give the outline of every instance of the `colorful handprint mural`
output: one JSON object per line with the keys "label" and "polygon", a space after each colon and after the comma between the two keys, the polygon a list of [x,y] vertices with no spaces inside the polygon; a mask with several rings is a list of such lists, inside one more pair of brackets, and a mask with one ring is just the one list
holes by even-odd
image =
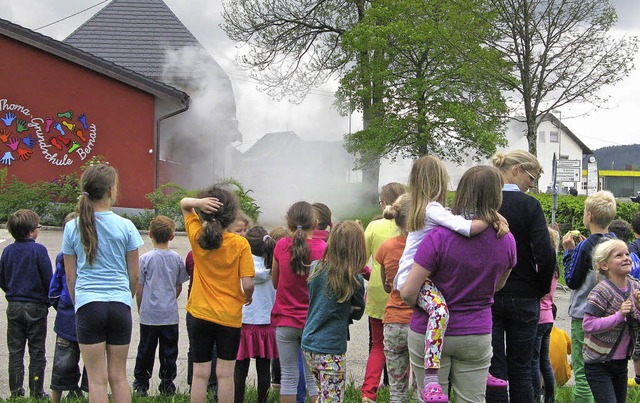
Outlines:
{"label": "colorful handprint mural", "polygon": [[90,156],[97,140],[97,126],[89,120],[85,111],[78,115],[72,110],[64,110],[58,111],[44,118],[36,116],[28,108],[23,105],[12,103],[6,99],[0,99],[0,141],[6,148],[0,152],[0,164],[10,166],[16,161],[28,162],[35,155],[39,155],[37,149],[50,164],[60,166],[69,166]]}

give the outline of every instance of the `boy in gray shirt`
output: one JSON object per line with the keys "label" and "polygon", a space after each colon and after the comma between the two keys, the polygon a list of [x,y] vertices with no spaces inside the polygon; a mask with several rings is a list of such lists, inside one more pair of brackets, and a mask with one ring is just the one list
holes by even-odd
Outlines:
{"label": "boy in gray shirt", "polygon": [[150,223],[149,235],[153,242],[154,249],[140,256],[140,275],[136,295],[140,326],[140,338],[134,372],[135,380],[133,384],[134,393],[140,396],[147,396],[155,358],[156,347],[159,343],[160,377],[159,392],[164,395],[173,395],[176,391],[174,380],[177,373],[178,339],[179,335],[178,326],[179,320],[177,299],[182,289],[182,285],[189,277],[181,258],[177,253],[169,249],[168,242],[174,238],[175,222],[166,216],[157,216]]}

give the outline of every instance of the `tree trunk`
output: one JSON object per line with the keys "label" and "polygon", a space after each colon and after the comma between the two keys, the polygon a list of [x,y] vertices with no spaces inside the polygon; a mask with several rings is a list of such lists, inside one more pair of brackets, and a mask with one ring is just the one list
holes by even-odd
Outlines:
{"label": "tree trunk", "polygon": [[[366,166],[362,168],[363,174],[362,178],[363,184],[363,197],[365,202],[375,203],[378,198],[379,172],[380,168],[380,158],[376,156],[377,157],[362,156],[368,162]],[[375,83],[370,83],[372,90],[369,96],[363,96],[362,102],[363,112],[363,129],[367,129],[372,119],[373,108],[372,107],[376,102],[376,92]],[[357,0],[356,2],[358,9],[358,21],[362,21],[365,17],[366,0]],[[370,54],[365,51],[358,54],[358,62],[362,64],[369,65]],[[369,81],[371,77],[361,77],[362,82]]]}

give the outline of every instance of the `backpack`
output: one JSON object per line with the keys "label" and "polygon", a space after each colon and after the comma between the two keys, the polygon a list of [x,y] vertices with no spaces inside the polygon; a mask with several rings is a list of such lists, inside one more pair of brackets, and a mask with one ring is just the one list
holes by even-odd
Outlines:
{"label": "backpack", "polygon": [[637,280],[640,280],[640,258],[636,253],[632,252],[630,252],[630,256],[632,261],[632,269],[630,275]]}

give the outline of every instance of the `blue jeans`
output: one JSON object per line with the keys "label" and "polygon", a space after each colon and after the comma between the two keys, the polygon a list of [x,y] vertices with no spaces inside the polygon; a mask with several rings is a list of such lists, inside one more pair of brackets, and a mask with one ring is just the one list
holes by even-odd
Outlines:
{"label": "blue jeans", "polygon": [[549,350],[550,336],[553,323],[546,323],[544,324],[538,324],[534,350],[534,354],[532,360],[532,379],[535,398],[535,401],[540,401],[540,397],[542,386],[540,380],[540,374],[544,382],[544,403],[554,403],[555,384],[554,375],[549,356]]}
{"label": "blue jeans", "polygon": [[601,363],[584,363],[585,374],[596,403],[625,403],[627,394],[627,377],[628,367],[627,369],[628,360],[624,359],[620,360],[613,360]]}
{"label": "blue jeans", "polygon": [[[80,350],[77,341],[70,341],[57,335],[56,341],[51,378],[51,389],[57,391],[63,391],[67,390],[79,393],[81,390],[88,391],[88,379],[86,373],[86,369],[83,369],[82,376],[79,368]],[[81,379],[81,387],[77,385]]]}
{"label": "blue jeans", "polygon": [[493,356],[491,362],[490,373],[496,377],[509,381],[509,397],[506,389],[496,389],[492,388],[487,390],[487,401],[493,402],[530,403],[534,401],[534,397],[531,372],[531,364],[539,318],[539,300],[534,297],[519,297],[507,295],[495,295],[492,310],[493,327],[492,338]]}

